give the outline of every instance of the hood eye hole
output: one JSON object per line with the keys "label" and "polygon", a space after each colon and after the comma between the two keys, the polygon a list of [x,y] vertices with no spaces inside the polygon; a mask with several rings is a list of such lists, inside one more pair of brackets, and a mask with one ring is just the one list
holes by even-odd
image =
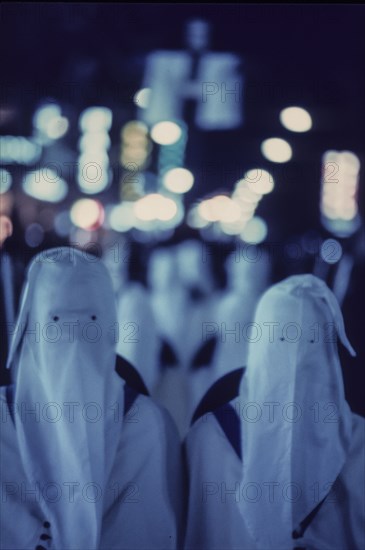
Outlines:
{"label": "hood eye hole", "polygon": [[285,339],[286,338],[282,337],[281,336],[280,341],[284,341]]}
{"label": "hood eye hole", "polygon": [[59,319],[59,316],[55,315],[54,317],[53,315],[53,320],[56,321],[60,320]]}
{"label": "hood eye hole", "polygon": [[91,318],[92,320],[96,320],[97,319],[96,315],[92,315]]}
{"label": "hood eye hole", "polygon": [[314,343],[315,342],[313,338],[312,340],[311,338],[310,343]]}

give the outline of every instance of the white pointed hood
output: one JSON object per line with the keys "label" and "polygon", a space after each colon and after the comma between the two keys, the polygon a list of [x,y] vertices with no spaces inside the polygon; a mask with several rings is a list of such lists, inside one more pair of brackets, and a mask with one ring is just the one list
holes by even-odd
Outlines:
{"label": "white pointed hood", "polygon": [[[99,544],[103,502],[107,483],[121,433],[123,410],[123,382],[115,372],[116,310],[111,280],[106,268],[99,259],[70,248],[63,247],[45,251],[34,258],[30,265],[23,293],[17,325],[8,360],[15,386],[14,399],[17,409],[15,416],[16,435],[22,461],[29,485],[49,488],[40,499],[39,503],[45,519],[50,522],[54,547],[67,549],[98,548]],[[26,409],[36,410],[36,414],[27,414]]]}
{"label": "white pointed hood", "polygon": [[240,396],[243,458],[243,481],[246,497],[240,501],[240,509],[245,522],[259,549],[292,549],[296,542],[292,537],[293,532],[328,493],[345,463],[351,438],[351,412],[345,399],[343,382],[336,342],[337,335],[353,356],[355,353],[345,335],[342,315],[335,297],[324,282],[311,275],[301,275],[291,277],[272,287],[261,298],[256,312],[255,321],[262,331],[262,337],[256,342],[250,344],[246,374],[242,382]]}

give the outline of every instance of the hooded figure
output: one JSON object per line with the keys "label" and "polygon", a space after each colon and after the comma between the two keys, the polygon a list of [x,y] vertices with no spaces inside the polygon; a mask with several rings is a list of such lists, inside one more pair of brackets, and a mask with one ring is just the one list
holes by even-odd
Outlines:
{"label": "hooded figure", "polygon": [[[200,523],[214,526],[211,531],[198,528],[193,512],[187,526],[186,548],[198,548],[197,540],[208,549],[219,548],[257,550],[291,550],[302,547],[308,550],[364,549],[365,500],[364,483],[365,460],[364,449],[364,419],[352,413],[345,399],[341,368],[336,345],[337,336],[351,354],[355,354],[346,336],[341,312],[335,297],[324,282],[311,275],[292,276],[272,287],[261,298],[255,316],[255,322],[262,336],[249,345],[247,369],[241,383],[239,399],[231,403],[231,418],[219,423],[220,414],[197,421],[187,438],[187,454],[190,473],[194,480],[190,485],[189,505],[199,505],[199,515],[205,519]],[[207,443],[220,458],[219,465],[204,467],[204,454]],[[199,482],[205,489],[203,503],[193,491]],[[235,452],[234,438],[240,435],[239,452]],[[238,418],[239,430],[234,431]]]}
{"label": "hooded figure", "polygon": [[160,376],[158,361],[159,341],[152,309],[149,292],[141,282],[131,281],[128,273],[131,262],[131,251],[123,239],[114,244],[106,241],[103,260],[111,276],[116,297],[117,307],[117,318],[120,330],[117,345],[117,353],[128,361],[137,369],[151,394]]}
{"label": "hooded figure", "polygon": [[84,549],[141,548],[173,548],[176,543],[177,527],[174,491],[180,492],[177,486],[169,487],[173,472],[167,454],[167,446],[178,463],[178,437],[166,415],[145,396],[136,396],[132,405],[124,383],[115,371],[116,357],[115,348],[117,325],[115,300],[111,280],[106,268],[99,259],[67,247],[47,250],[35,257],[30,265],[8,361],[14,385],[1,389],[2,422],[1,439],[1,463],[2,495],[0,544],[3,549],[48,548],[78,550]]}
{"label": "hooded figure", "polygon": [[323,281],[311,275],[292,276],[267,291],[260,302],[255,321],[262,329],[266,328],[266,337],[250,345],[247,370],[242,387],[241,397],[244,402],[264,404],[272,402],[257,422],[242,422],[243,483],[255,482],[262,490],[262,498],[255,501],[242,499],[240,508],[248,529],[258,548],[275,548],[290,549],[294,546],[310,548],[360,548],[364,546],[364,466],[364,419],[352,413],[345,399],[341,367],[337,349],[337,335],[352,355],[356,355],[345,334],[343,318],[336,298]]}
{"label": "hooded figure", "polygon": [[175,247],[163,248],[162,247],[154,250],[150,258],[148,269],[148,282],[151,294],[151,301],[157,328],[160,338],[166,342],[172,349],[176,357],[180,357],[184,348],[183,340],[185,335],[185,322],[186,298],[184,290],[178,278],[178,267]]}
{"label": "hooded figure", "polygon": [[184,346],[182,356],[182,364],[187,377],[188,388],[187,405],[187,412],[182,431],[185,437],[188,430],[192,415],[199,402],[214,380],[213,371],[213,360],[218,340],[217,335],[205,334],[206,325],[211,326],[215,319],[216,308],[220,298],[220,293],[215,289],[211,259],[205,250],[206,244],[197,240],[188,239],[177,246],[177,253],[178,275],[181,285],[185,293],[185,319]]}
{"label": "hooded figure", "polygon": [[217,329],[219,334],[218,343],[213,362],[214,381],[228,372],[246,364],[247,360],[248,344],[251,338],[250,329],[254,320],[255,309],[262,294],[269,286],[271,268],[269,256],[262,249],[256,248],[257,254],[253,259],[238,257],[236,253],[231,254],[226,261],[226,267],[228,283],[227,291],[217,306],[216,316],[218,325]]}
{"label": "hooded figure", "polygon": [[186,334],[187,312],[186,294],[178,278],[176,252],[175,247],[165,248],[161,247],[154,250],[150,258],[148,274],[148,281],[151,294],[151,301],[153,313],[160,343],[158,358],[161,373],[159,381],[151,395],[170,412],[181,434],[183,433],[187,415],[186,409],[187,407],[188,391],[186,374],[184,366],[184,350],[186,346]]}
{"label": "hooded figure", "polygon": [[119,340],[117,346],[117,352],[132,363],[141,375],[147,386],[150,393],[154,390],[159,380],[160,374],[158,361],[159,341],[149,294],[146,288],[140,282],[131,282],[121,287],[117,296],[117,308],[118,320],[120,328]]}

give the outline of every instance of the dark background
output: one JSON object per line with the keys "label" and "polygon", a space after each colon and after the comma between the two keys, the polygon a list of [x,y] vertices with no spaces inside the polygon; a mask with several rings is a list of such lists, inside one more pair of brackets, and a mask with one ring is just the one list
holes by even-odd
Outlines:
{"label": "dark background", "polygon": [[[326,149],[351,149],[364,163],[365,113],[364,105],[365,89],[365,5],[320,5],[160,4],[4,3],[1,7],[1,34],[3,101],[16,104],[17,116],[8,124],[0,127],[2,133],[26,135],[31,132],[31,116],[40,99],[50,97],[59,100],[71,117],[71,128],[63,140],[70,148],[75,147],[78,134],[75,121],[83,108],[97,103],[113,108],[115,135],[122,125],[136,116],[136,108],[131,98],[142,83],[145,55],[156,49],[184,49],[184,23],[198,15],[212,24],[212,49],[218,51],[233,51],[242,56],[246,87],[243,105],[245,124],[240,130],[228,132],[203,132],[190,126],[186,164],[197,176],[196,184],[187,197],[187,203],[217,189],[233,187],[232,175],[257,165],[268,166],[278,174],[275,191],[260,204],[259,212],[268,222],[272,238],[281,239],[319,224],[318,206],[321,156]],[[298,104],[309,110],[314,119],[311,133],[295,134],[282,127],[279,120],[280,109],[291,104]],[[260,150],[260,141],[273,135],[289,139],[294,152],[292,161],[282,166],[264,162]],[[360,185],[360,203],[363,198],[363,185]],[[200,177],[204,173],[210,177]]]}

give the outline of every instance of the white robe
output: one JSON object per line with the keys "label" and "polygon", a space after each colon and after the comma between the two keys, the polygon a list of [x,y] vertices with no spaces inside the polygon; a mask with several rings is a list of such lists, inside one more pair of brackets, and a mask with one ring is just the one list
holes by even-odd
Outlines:
{"label": "white robe", "polygon": [[[184,442],[189,475],[188,492],[188,512],[184,550],[267,550],[267,547],[255,543],[248,530],[240,511],[240,504],[244,499],[255,498],[257,486],[252,488],[242,480],[242,463],[214,416],[210,414],[198,420],[190,430]],[[304,537],[293,541],[292,548],[302,547],[308,550],[362,550],[365,546],[364,517],[365,418],[352,414],[352,440],[347,459],[338,479],[337,490],[331,490],[326,500],[306,531]],[[269,485],[261,487],[263,496],[269,492]],[[233,408],[239,409],[239,403],[231,402]],[[314,488],[313,499],[317,497]],[[271,549],[280,550],[280,547],[273,547]]]}
{"label": "white robe", "polygon": [[242,463],[215,417],[211,413],[198,419],[190,430],[184,442],[188,475],[188,510],[184,550],[250,550],[249,542],[252,542],[242,519],[238,505],[236,501],[239,496],[239,487],[237,492],[238,497],[234,494],[228,494],[227,491],[237,489],[241,479]]}
{"label": "white robe", "polygon": [[[216,346],[211,346],[214,352],[201,353],[203,349],[207,350],[207,345],[213,344],[209,335],[205,335],[205,327],[215,321],[216,306],[221,294],[215,291],[210,260],[207,256],[204,243],[197,240],[189,239],[176,246],[176,253],[178,272],[178,280],[183,293],[184,308],[180,308],[183,312],[184,328],[181,338],[181,344],[180,358],[186,382],[186,398],[185,415],[180,422],[180,431],[184,437],[188,430],[193,413],[199,402],[214,380],[213,368],[213,360]],[[218,335],[212,338],[218,340]]]}
{"label": "white robe", "polygon": [[[211,386],[219,377],[214,367],[214,361],[219,343],[219,331],[210,331],[210,327],[217,327],[217,306],[221,296],[217,291],[208,296],[200,302],[196,303],[190,303],[191,311],[186,321],[186,334],[185,367],[187,375],[188,393],[187,412],[184,427],[184,436],[186,435],[194,412],[200,401]],[[202,354],[204,347],[206,351]]]}
{"label": "white robe", "polygon": [[[215,317],[217,298],[216,294],[204,298],[200,301],[196,302],[192,300],[188,292],[184,292],[181,307],[176,313],[184,323],[184,329],[180,334],[180,338],[172,347],[176,354],[177,362],[176,366],[165,369],[158,392],[152,394],[170,411],[176,423],[182,438],[186,435],[193,414],[202,397],[216,379],[213,364],[214,352],[204,354],[208,359],[201,358],[197,367],[197,359],[204,346],[212,344],[211,339],[205,332],[206,323],[212,323]],[[166,306],[171,308],[173,301],[166,301]],[[166,336],[166,342],[171,344],[171,340]],[[213,338],[218,340],[218,335]]]}
{"label": "white robe", "polygon": [[[125,416],[120,415],[118,426],[120,436],[111,473],[99,496],[103,500],[99,550],[156,549],[174,549],[179,547],[181,538],[182,495],[180,441],[174,425],[168,414],[148,397],[139,395]],[[33,550],[38,544],[47,547],[47,542],[40,539],[42,534],[52,536],[52,549],[64,548],[62,542],[54,538],[52,522],[48,529],[43,524],[51,518],[43,511],[39,504],[41,499],[50,501],[60,495],[65,498],[67,506],[71,509],[78,504],[72,502],[72,478],[67,480],[68,485],[63,485],[54,479],[56,493],[52,494],[52,487],[37,490],[35,485],[29,483],[21,461],[15,430],[6,398],[6,387],[0,387],[1,411],[1,443],[0,470],[2,494],[0,521],[0,549],[5,550]],[[94,500],[86,481],[83,487],[85,499]],[[114,413],[119,416],[119,411],[114,408]]]}

